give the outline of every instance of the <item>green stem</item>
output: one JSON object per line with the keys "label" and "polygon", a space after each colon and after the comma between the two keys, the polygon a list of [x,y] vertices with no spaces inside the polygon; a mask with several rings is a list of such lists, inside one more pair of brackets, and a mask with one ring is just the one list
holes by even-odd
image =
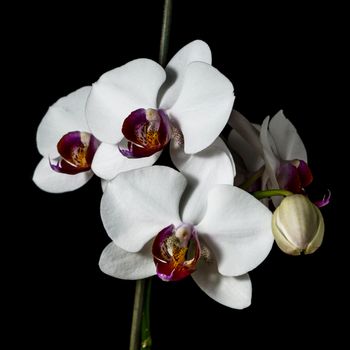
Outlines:
{"label": "green stem", "polygon": [[164,3],[163,18],[161,35],[160,44],[159,61],[160,65],[165,66],[166,61],[168,52],[169,41],[170,31],[171,18],[172,6],[172,0],[165,0]]}
{"label": "green stem", "polygon": [[265,167],[263,166],[249,178],[244,182],[239,187],[244,190],[248,190],[262,175],[264,171]]}
{"label": "green stem", "polygon": [[293,195],[293,193],[289,191],[281,189],[272,189],[270,190],[258,191],[251,193],[254,197],[260,200],[260,199],[269,198],[273,196],[286,196]]}
{"label": "green stem", "polygon": [[145,280],[137,280],[136,283],[134,302],[131,331],[130,336],[130,345],[129,350],[139,350],[140,342],[140,332],[142,315],[143,301],[145,285]]}
{"label": "green stem", "polygon": [[[141,350],[151,350],[151,346],[152,342],[150,330],[150,306],[151,284],[151,279],[148,279],[145,299],[144,301],[145,287],[146,280],[137,280],[136,284],[132,322],[130,338],[130,345],[129,350],[140,350],[140,337],[141,339]],[[167,59],[169,41],[172,6],[172,0],[164,0],[164,4],[162,28],[161,35],[159,57],[159,63],[164,67]],[[140,329],[141,331],[141,338],[140,335]]]}
{"label": "green stem", "polygon": [[152,279],[150,278],[147,280],[146,295],[144,302],[143,312],[142,316],[141,337],[141,349],[146,350],[151,350],[152,341],[150,329],[150,303],[151,291]]}

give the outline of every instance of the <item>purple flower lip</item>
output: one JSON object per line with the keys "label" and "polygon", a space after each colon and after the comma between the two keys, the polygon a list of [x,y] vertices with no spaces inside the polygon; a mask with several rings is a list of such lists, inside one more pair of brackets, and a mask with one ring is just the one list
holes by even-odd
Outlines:
{"label": "purple flower lip", "polygon": [[288,161],[282,164],[281,165],[278,170],[277,178],[280,188],[288,190],[296,194],[302,194],[305,192],[305,188],[311,184],[313,180],[313,176],[311,171],[306,162],[302,160],[295,160],[291,161]]}
{"label": "purple flower lip", "polygon": [[197,262],[201,255],[201,249],[196,230],[192,225],[183,224],[176,228],[173,224],[166,227],[158,233],[153,243],[152,250],[153,255],[158,277],[165,281],[178,281],[188,276],[195,271]]}
{"label": "purple flower lip", "polygon": [[90,170],[94,155],[100,143],[92,134],[86,132],[74,131],[66,134],[61,138],[57,145],[57,149],[60,156],[56,164],[53,164],[50,159],[50,165],[53,170],[57,172],[73,175]]}
{"label": "purple flower lip", "polygon": [[127,147],[119,146],[120,152],[125,156],[129,158],[135,158],[148,157],[161,150],[167,145],[171,137],[171,125],[168,117],[163,110],[147,109],[140,108],[134,111],[125,119],[122,128],[122,132],[127,140]]}
{"label": "purple flower lip", "polygon": [[[294,193],[295,194],[308,194],[308,193],[312,186],[309,185],[313,184],[313,176],[311,171],[306,162],[302,160],[295,160],[291,161],[288,161],[282,164],[279,168],[277,177],[280,188],[285,189]],[[328,189],[328,194],[324,195],[322,199],[314,201],[313,202],[318,208],[328,205],[331,197],[331,193]],[[306,190],[308,186],[310,187]]]}

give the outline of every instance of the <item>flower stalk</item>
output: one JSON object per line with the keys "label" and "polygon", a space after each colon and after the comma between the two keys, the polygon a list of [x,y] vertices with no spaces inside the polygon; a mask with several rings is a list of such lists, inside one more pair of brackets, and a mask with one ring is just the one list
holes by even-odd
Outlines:
{"label": "flower stalk", "polygon": [[269,190],[254,191],[252,194],[255,198],[259,200],[272,197],[273,196],[284,196],[284,197],[288,196],[293,195],[293,193],[289,191],[281,189],[273,189]]}
{"label": "flower stalk", "polygon": [[172,0],[165,0],[164,3],[163,18],[161,35],[160,44],[159,61],[160,65],[164,67],[167,59],[170,31],[171,20],[172,6]]}
{"label": "flower stalk", "polygon": [[151,350],[152,341],[150,329],[150,302],[151,292],[152,278],[148,278],[146,281],[146,285],[145,292],[146,294],[144,299],[144,303],[142,316],[141,333],[141,349],[144,350]]}
{"label": "flower stalk", "polygon": [[[150,306],[151,284],[151,279],[149,278],[147,282],[147,288],[145,288],[146,280],[137,280],[136,284],[134,302],[133,314],[130,338],[130,345],[129,350],[140,350],[138,349],[151,350],[152,340],[150,330]],[[169,44],[170,30],[172,7],[172,0],[165,0],[164,3],[163,17],[161,35],[159,57],[159,62],[164,68],[167,58]],[[141,339],[141,348],[140,347],[140,337]],[[144,299],[145,293],[146,291],[146,296]],[[140,330],[141,332],[141,338],[140,335]]]}
{"label": "flower stalk", "polygon": [[129,350],[138,350],[140,342],[140,333],[142,314],[145,285],[145,280],[137,280],[136,282],[134,302],[132,321],[131,331],[130,336],[130,345]]}
{"label": "flower stalk", "polygon": [[251,186],[263,175],[265,169],[263,165],[256,173],[255,173],[249,178],[240,185],[239,187],[243,189],[244,190],[248,191]]}

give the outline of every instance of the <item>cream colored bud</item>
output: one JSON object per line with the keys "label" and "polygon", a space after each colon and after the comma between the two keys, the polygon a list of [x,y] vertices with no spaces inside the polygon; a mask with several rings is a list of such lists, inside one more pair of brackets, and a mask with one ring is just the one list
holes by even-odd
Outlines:
{"label": "cream colored bud", "polygon": [[275,211],[272,218],[272,229],[275,240],[280,249],[284,252],[291,255],[310,254],[316,251],[322,243],[324,232],[324,222],[323,217],[319,209],[304,195],[297,194],[285,197]]}

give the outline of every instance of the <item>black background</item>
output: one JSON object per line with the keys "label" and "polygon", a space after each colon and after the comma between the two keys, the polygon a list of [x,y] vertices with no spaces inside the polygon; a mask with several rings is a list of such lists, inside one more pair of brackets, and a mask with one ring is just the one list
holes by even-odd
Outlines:
{"label": "black background", "polygon": [[[309,164],[317,181],[332,190],[332,203],[322,210],[326,224],[324,244],[314,255],[295,257],[285,256],[275,246],[267,260],[251,273],[253,288],[252,306],[243,311],[233,310],[218,304],[205,295],[190,279],[175,283],[165,283],[155,279],[152,300],[152,332],[155,349],[232,349],[241,344],[277,345],[311,346],[329,340],[335,345],[342,337],[341,313],[345,313],[347,272],[340,272],[346,259],[342,251],[346,234],[339,221],[340,200],[347,177],[343,167],[347,150],[340,133],[344,128],[344,112],[339,106],[346,99],[339,82],[344,76],[341,68],[343,40],[341,9],[300,5],[260,7],[251,4],[247,10],[220,0],[206,4],[198,1],[175,1],[170,41],[169,58],[186,44],[195,39],[205,40],[212,49],[213,64],[233,82],[236,96],[235,107],[255,123],[282,109],[297,128],[308,150]],[[61,2],[48,5],[21,7],[7,12],[10,20],[6,28],[6,55],[14,65],[14,69],[3,69],[12,75],[11,99],[3,102],[12,109],[7,118],[16,121],[9,135],[19,150],[9,152],[11,164],[7,168],[8,183],[12,183],[11,171],[15,162],[19,167],[14,185],[8,187],[11,193],[8,207],[11,226],[6,235],[16,238],[6,249],[11,280],[6,286],[11,298],[7,324],[11,326],[11,342],[48,350],[54,346],[84,348],[95,343],[94,348],[127,349],[128,345],[135,282],[114,279],[101,273],[97,264],[101,251],[109,241],[99,217],[100,185],[96,178],[79,190],[72,193],[55,195],[42,192],[30,181],[39,157],[35,143],[36,128],[49,107],[59,98],[82,86],[92,84],[104,72],[139,57],[158,59],[162,9],[162,1],[131,2],[115,6],[99,3],[76,8]],[[13,194],[13,187],[20,190]],[[340,161],[335,157],[342,154]]]}

